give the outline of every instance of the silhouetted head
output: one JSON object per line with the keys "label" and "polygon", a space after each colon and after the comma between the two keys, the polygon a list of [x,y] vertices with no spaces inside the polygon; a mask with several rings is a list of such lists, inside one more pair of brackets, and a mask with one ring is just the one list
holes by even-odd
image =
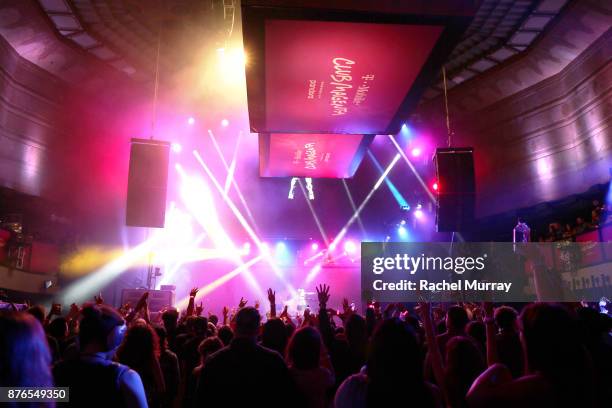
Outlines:
{"label": "silhouetted head", "polygon": [[222,341],[218,337],[214,336],[213,337],[209,337],[205,339],[199,344],[198,348],[198,352],[200,356],[200,360],[203,365],[207,357],[224,347]]}
{"label": "silhouetted head", "polygon": [[89,347],[93,347],[98,351],[111,351],[118,347],[122,339],[125,332],[125,322],[119,313],[109,306],[103,305],[90,305],[83,308],[81,313],[82,317],[79,328],[79,341],[81,352]]}
{"label": "silhouetted head", "polygon": [[317,368],[319,367],[321,347],[321,338],[319,332],[314,327],[306,326],[294,332],[287,349],[287,357],[293,367],[302,370],[307,370]]}
{"label": "silhouetted head", "polygon": [[582,335],[575,319],[571,318],[567,310],[558,305],[545,303],[537,303],[526,306],[523,310],[520,317],[521,327],[521,337],[526,354],[528,370],[539,373],[549,380],[556,388],[556,395],[568,406],[575,404],[588,406],[588,399],[592,397],[591,387],[593,382],[591,365],[581,340]]}
{"label": "silhouetted head", "polygon": [[352,347],[365,345],[367,342],[367,328],[365,319],[359,314],[353,313],[348,318],[345,325],[345,334],[348,342]]}
{"label": "silhouetted head", "polygon": [[0,386],[5,387],[9,386],[16,387],[47,387],[53,385],[50,369],[51,358],[46,337],[41,324],[30,313],[16,312],[1,312],[0,317]]}
{"label": "silhouetted head", "polygon": [[484,350],[486,346],[486,328],[484,323],[480,321],[470,321],[466,327],[466,333],[468,336],[476,341],[481,349]]}
{"label": "silhouetted head", "polygon": [[225,346],[229,345],[234,336],[234,334],[230,326],[225,325],[219,328],[217,335],[222,342]]}
{"label": "silhouetted head", "polygon": [[446,326],[449,331],[456,333],[463,333],[468,322],[469,321],[467,313],[463,307],[455,305],[449,308],[447,312],[446,319]]}
{"label": "silhouetted head", "polygon": [[117,357],[120,362],[138,371],[147,371],[151,369],[150,363],[159,358],[160,353],[159,340],[154,329],[144,321],[131,325],[127,331],[122,343],[117,352]]}
{"label": "silhouetted head", "polygon": [[378,325],[372,336],[367,363],[368,388],[367,403],[369,407],[397,405],[398,391],[401,390],[401,395],[406,396],[414,406],[431,406],[433,402],[432,396],[423,380],[423,355],[411,327],[398,319],[387,319]]}
{"label": "silhouetted head", "polygon": [[505,330],[510,331],[516,329],[516,323],[518,314],[515,309],[509,306],[501,306],[495,310],[494,314],[494,318],[497,325],[501,330]]}
{"label": "silhouetted head", "polygon": [[193,333],[197,336],[205,336],[207,332],[208,328],[208,321],[206,317],[198,316],[193,316],[193,318],[191,322],[191,328]]}
{"label": "silhouetted head", "polygon": [[284,355],[288,339],[286,328],[282,320],[274,318],[267,321],[263,325],[261,343],[263,346],[276,351],[283,355]]}
{"label": "silhouetted head", "polygon": [[395,382],[401,379],[402,381],[423,381],[422,370],[422,354],[413,332],[408,325],[398,319],[387,319],[377,326],[373,334],[370,345],[369,354],[367,362],[367,373],[372,381],[389,380]]}
{"label": "silhouetted head", "polygon": [[178,311],[174,308],[172,308],[165,310],[162,314],[162,318],[163,324],[167,332],[173,331],[177,326],[179,315]]}
{"label": "silhouetted head", "polygon": [[256,337],[258,333],[261,319],[260,315],[257,309],[253,307],[245,307],[240,309],[236,315],[235,319],[236,329],[235,327],[236,336],[243,337]]}
{"label": "silhouetted head", "polygon": [[448,392],[450,400],[452,406],[465,406],[465,397],[469,388],[473,382],[486,368],[485,358],[475,340],[466,336],[454,336],[446,343],[446,378]]}
{"label": "silhouetted head", "polygon": [[59,316],[50,322],[47,329],[49,334],[53,337],[59,340],[65,339],[68,335],[68,323],[66,318]]}

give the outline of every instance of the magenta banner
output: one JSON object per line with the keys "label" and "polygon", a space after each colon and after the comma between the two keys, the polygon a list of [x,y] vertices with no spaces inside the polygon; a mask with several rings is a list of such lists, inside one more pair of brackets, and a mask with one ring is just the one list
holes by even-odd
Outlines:
{"label": "magenta banner", "polygon": [[269,20],[265,22],[265,68],[266,129],[271,132],[350,133],[357,134],[376,134],[385,132],[421,70],[443,30],[444,26],[315,21]]}
{"label": "magenta banner", "polygon": [[267,177],[301,177],[324,178],[345,178],[352,177],[362,158],[366,148],[372,138],[358,135],[310,134],[260,134],[260,176]]}

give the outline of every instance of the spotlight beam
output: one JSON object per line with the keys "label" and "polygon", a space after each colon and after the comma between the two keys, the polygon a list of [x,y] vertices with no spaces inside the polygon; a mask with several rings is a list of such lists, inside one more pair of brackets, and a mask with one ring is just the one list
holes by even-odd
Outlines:
{"label": "spotlight beam", "polygon": [[156,237],[153,237],[126,252],[122,255],[81,279],[68,286],[60,295],[61,302],[65,304],[75,303],[79,303],[86,299],[90,298],[102,288],[107,285],[139,261],[143,261],[149,254],[156,241]]}
{"label": "spotlight beam", "polygon": [[[198,292],[198,296],[204,296],[210,293],[224,284],[235,277],[248,270],[252,266],[264,258],[260,255],[252,259],[247,262],[240,265],[233,270],[215,280],[199,289]],[[186,307],[190,298],[187,296],[182,299],[177,303],[177,307],[180,308]]]}
{"label": "spotlight beam", "polygon": [[[357,212],[357,208],[347,183],[345,179],[342,179],[342,183],[343,185],[349,201],[354,212]],[[367,235],[363,223],[360,217],[358,215],[357,221],[363,236],[364,237],[368,236]]]}
{"label": "spotlight beam", "polygon": [[[198,188],[203,196],[201,197],[203,202],[193,202],[193,198],[188,194],[184,195],[183,199],[199,224],[207,231],[211,239],[217,248],[229,248],[231,253],[227,253],[227,257],[237,265],[242,264],[242,260],[239,255],[235,245],[223,228],[218,219],[212,198],[208,192],[208,186],[204,183],[200,186],[194,186],[191,188]],[[259,295],[263,295],[262,290],[257,281],[253,276],[249,270],[245,274],[247,280],[257,293]],[[175,167],[181,176],[184,182],[189,182],[190,178],[178,163]],[[215,178],[216,188],[220,188]],[[222,190],[219,191],[223,194]]]}
{"label": "spotlight beam", "polygon": [[393,136],[394,135],[388,135],[391,141],[398,151],[401,156],[409,167],[428,196],[432,203],[436,204],[436,200],[435,198],[429,189],[427,185],[420,176],[416,170],[414,166],[408,158],[403,150],[399,145]]}
{"label": "spotlight beam", "polygon": [[234,175],[237,161],[237,157],[240,144],[242,136],[242,131],[239,131],[238,137],[235,146],[231,161],[229,167],[228,172],[225,183],[224,188],[225,193],[228,194],[232,181],[234,181]]}
{"label": "spotlight beam", "polygon": [[325,245],[328,245],[329,241],[328,237],[324,229],[320,220],[315,211],[310,199],[309,200],[308,195],[299,177],[297,180],[306,202],[311,212]]}
{"label": "spotlight beam", "polygon": [[400,158],[400,154],[397,154],[382,174],[366,197],[354,213],[347,223],[341,230],[330,245],[330,248],[335,248],[340,240],[345,236],[349,229],[352,224],[356,221],[359,216],[361,212],[365,207],[376,191],[380,186]]}
{"label": "spotlight beam", "polygon": [[[407,202],[389,178],[385,178],[385,183],[391,192],[398,203],[399,207],[404,207],[409,206]],[[378,169],[381,174],[384,170],[374,155],[370,148],[368,151],[368,155],[377,169]]]}
{"label": "spotlight beam", "polygon": [[[227,163],[218,143],[212,131],[209,129],[208,131],[209,135],[226,171],[228,172],[228,178],[232,178],[231,179],[231,184],[234,188],[242,205],[244,208],[249,219],[255,230],[259,230],[256,223],[254,218],[242,193],[238,185],[233,176],[233,172],[230,171],[230,167]],[[235,155],[237,155],[238,149],[235,150]],[[238,142],[239,144],[240,138],[240,134],[243,132],[240,132]],[[227,197],[227,190],[225,194]],[[232,175],[230,177],[230,172]]]}
{"label": "spotlight beam", "polygon": [[236,217],[251,239],[256,245],[260,252],[264,254],[264,259],[267,261],[271,268],[286,286],[292,296],[297,296],[295,289],[290,283],[285,280],[281,272],[275,264],[268,251],[239,210],[235,205],[228,195],[224,194],[223,189],[211,171],[206,164],[197,150],[194,150],[193,153],[196,159],[201,165],[217,189],[232,212]]}

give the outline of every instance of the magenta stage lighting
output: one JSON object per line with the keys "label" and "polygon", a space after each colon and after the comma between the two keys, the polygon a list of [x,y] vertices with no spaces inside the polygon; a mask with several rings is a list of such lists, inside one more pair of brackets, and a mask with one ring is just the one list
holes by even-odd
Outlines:
{"label": "magenta stage lighting", "polygon": [[227,119],[223,119],[221,122],[221,124],[223,127],[227,127],[229,125],[229,121]]}
{"label": "magenta stage lighting", "polygon": [[190,125],[193,125],[195,123],[195,119],[194,117],[190,117],[187,119],[187,123]]}
{"label": "magenta stage lighting", "polygon": [[421,148],[417,147],[414,147],[411,151],[411,153],[413,157],[417,157],[421,155],[422,151]]}
{"label": "magenta stage lighting", "polygon": [[247,242],[243,244],[242,249],[242,255],[247,256],[245,255],[249,255],[251,247],[251,246],[249,242]]}
{"label": "magenta stage lighting", "polygon": [[418,210],[415,210],[414,214],[417,219],[421,219],[422,218],[424,214],[422,210],[420,209],[416,209]]}
{"label": "magenta stage lighting", "polygon": [[178,143],[172,143],[171,146],[172,151],[176,153],[180,153],[182,150],[182,145]]}
{"label": "magenta stage lighting", "polygon": [[314,242],[316,243],[312,243],[311,246],[311,250],[313,251],[317,251],[319,247],[318,243]]}
{"label": "magenta stage lighting", "polygon": [[356,245],[353,241],[349,240],[347,240],[344,244],[344,250],[347,254],[351,254],[355,253],[357,249]]}

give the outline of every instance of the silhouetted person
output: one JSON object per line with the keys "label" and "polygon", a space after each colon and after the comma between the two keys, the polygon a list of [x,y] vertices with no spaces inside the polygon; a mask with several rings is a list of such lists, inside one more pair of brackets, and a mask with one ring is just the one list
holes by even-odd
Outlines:
{"label": "silhouetted person", "polygon": [[497,352],[499,361],[509,369],[513,378],[518,378],[524,374],[524,356],[517,325],[517,313],[515,309],[507,306],[503,306],[496,309],[494,315],[495,322],[500,332],[496,333]]}
{"label": "silhouetted person", "polygon": [[197,384],[198,384],[201,372],[205,364],[207,357],[224,347],[224,345],[218,337],[208,337],[199,344],[198,350],[200,357],[200,364],[194,368],[188,379],[183,406],[188,407],[192,407],[194,404],[194,400]]}
{"label": "silhouetted person", "polygon": [[88,306],[83,309],[79,334],[80,354],[76,360],[60,361],[53,369],[55,385],[61,387],[70,387],[70,402],[62,405],[64,407],[131,407],[138,408],[147,407],[146,395],[140,377],[137,372],[124,365],[111,361],[115,351],[121,342],[126,328],[123,318],[111,307],[103,306]]}
{"label": "silhouetted person", "polygon": [[179,314],[177,310],[172,308],[165,310],[162,314],[162,319],[163,325],[166,331],[166,335],[168,347],[172,352],[177,353],[176,343],[177,329]]}
{"label": "silhouetted person", "polygon": [[469,392],[467,398],[470,407],[585,407],[594,407],[594,389],[591,362],[578,332],[576,323],[565,309],[558,305],[543,303],[529,304],[521,313],[522,339],[526,357],[527,374],[516,379],[512,378],[510,371],[502,364],[494,364],[476,379]]}
{"label": "silhouetted person", "polygon": [[116,356],[118,361],[134,370],[140,375],[145,391],[149,408],[154,408],[161,407],[163,397],[165,393],[165,384],[159,361],[160,351],[159,344],[159,340],[154,329],[143,320],[136,320],[128,329],[122,342],[117,351]]}
{"label": "silhouetted person", "polygon": [[442,354],[443,358],[445,357],[446,349],[446,344],[453,336],[465,336],[465,329],[469,321],[467,313],[461,306],[454,305],[449,308],[446,315],[446,331],[435,338]]}
{"label": "silhouetted person", "polygon": [[[31,314],[20,312],[0,312],[0,387],[49,387],[53,385],[53,381],[50,369],[51,358],[46,338],[41,324]],[[32,407],[52,407],[56,405],[52,403],[41,404],[20,402],[13,403],[3,402],[2,406],[13,408]]]}
{"label": "silhouetted person", "polygon": [[319,332],[313,327],[306,326],[296,331],[293,335],[289,342],[287,350],[287,360],[289,364],[289,371],[296,385],[301,398],[305,400],[307,408],[324,408],[328,406],[329,391],[333,389],[335,383],[335,379],[331,369],[331,363],[328,357],[322,358],[322,341]]}
{"label": "silhouetted person", "polygon": [[298,403],[294,389],[290,379],[287,367],[281,356],[276,352],[265,348],[257,344],[256,340],[260,324],[260,314],[254,307],[246,307],[239,310],[235,318],[235,336],[230,345],[220,350],[209,357],[201,372],[201,376],[196,392],[196,407],[238,407],[247,406],[273,408],[293,406]]}
{"label": "silhouetted person", "polygon": [[227,325],[219,328],[217,335],[222,342],[224,346],[226,346],[230,344],[232,339],[234,335],[232,330],[229,325],[228,327]]}
{"label": "silhouetted person", "polygon": [[180,382],[180,368],[178,358],[175,353],[170,350],[167,343],[166,331],[164,327],[154,327],[159,340],[159,348],[160,352],[159,363],[163,374],[165,386],[165,392],[162,398],[162,406],[167,407],[172,407],[174,400],[178,394]]}
{"label": "silhouetted person", "polygon": [[371,340],[366,372],[353,375],[346,379],[339,388],[335,400],[335,408],[366,408],[383,407],[387,408],[402,407],[437,407],[442,406],[442,396],[436,387],[424,381],[423,374],[423,362],[421,350],[412,331],[408,325],[397,319],[388,319],[381,323],[376,329]]}
{"label": "silhouetted person", "polygon": [[288,340],[287,331],[282,320],[277,318],[272,318],[262,325],[261,345],[267,348],[278,352],[282,357],[285,353]]}
{"label": "silhouetted person", "polygon": [[447,406],[455,408],[464,407],[468,407],[465,398],[467,393],[474,380],[486,369],[486,365],[483,352],[475,340],[466,336],[455,336],[447,342],[446,350],[445,381],[444,385],[448,399]]}

